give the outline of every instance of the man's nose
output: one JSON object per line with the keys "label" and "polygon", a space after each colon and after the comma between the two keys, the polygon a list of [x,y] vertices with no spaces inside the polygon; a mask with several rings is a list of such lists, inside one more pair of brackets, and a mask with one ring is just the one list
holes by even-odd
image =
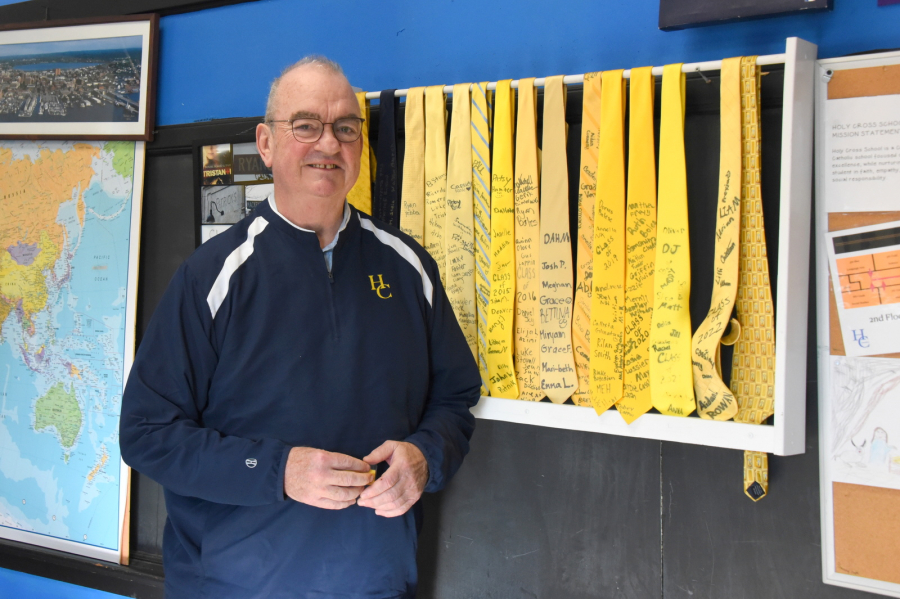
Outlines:
{"label": "man's nose", "polygon": [[333,124],[324,124],[324,128],[316,146],[319,151],[330,154],[336,154],[340,152],[341,142],[335,137],[334,133]]}

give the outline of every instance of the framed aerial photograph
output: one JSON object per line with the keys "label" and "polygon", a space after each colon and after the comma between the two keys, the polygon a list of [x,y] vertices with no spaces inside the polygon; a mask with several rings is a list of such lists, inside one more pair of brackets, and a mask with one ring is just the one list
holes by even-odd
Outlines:
{"label": "framed aerial photograph", "polygon": [[0,26],[0,139],[133,140],[152,141],[155,104],[155,77],[158,31],[158,14],[110,18],[58,21]]}

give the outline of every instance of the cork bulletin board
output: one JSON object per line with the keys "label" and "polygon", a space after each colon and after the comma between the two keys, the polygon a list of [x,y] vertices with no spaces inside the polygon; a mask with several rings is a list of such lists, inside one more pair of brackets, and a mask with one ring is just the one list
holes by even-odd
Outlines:
{"label": "cork bulletin board", "polygon": [[[900,338],[891,327],[900,327],[900,245],[900,167],[900,52],[818,61],[816,100],[816,187],[817,299],[819,346],[820,471],[822,508],[823,582],[900,598],[900,427]],[[879,334],[885,342],[871,346],[869,340]]]}

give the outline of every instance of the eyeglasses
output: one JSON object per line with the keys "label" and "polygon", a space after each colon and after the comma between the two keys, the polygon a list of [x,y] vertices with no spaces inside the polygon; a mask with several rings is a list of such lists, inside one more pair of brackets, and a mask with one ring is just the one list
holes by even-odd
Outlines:
{"label": "eyeglasses", "polygon": [[357,117],[346,117],[338,119],[332,123],[324,123],[316,118],[301,118],[290,120],[271,120],[267,123],[285,122],[290,124],[294,138],[298,141],[304,143],[313,143],[319,140],[323,133],[325,125],[331,125],[335,138],[341,143],[351,143],[357,141],[361,136],[364,119]]}

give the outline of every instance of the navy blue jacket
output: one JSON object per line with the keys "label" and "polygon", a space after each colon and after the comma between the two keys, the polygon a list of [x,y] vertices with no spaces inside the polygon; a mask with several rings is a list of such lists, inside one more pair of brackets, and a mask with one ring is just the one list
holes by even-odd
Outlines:
{"label": "navy blue jacket", "polygon": [[332,273],[327,270],[316,234],[294,227],[264,202],[240,223],[202,245],[176,272],[142,339],[125,389],[120,425],[121,452],[127,463],[165,488],[168,519],[163,539],[167,595],[172,598],[393,598],[415,596],[418,507],[399,518],[384,518],[359,505],[332,512],[285,499],[283,485],[287,454],[293,446],[307,446],[361,458],[387,440],[404,440],[416,445],[426,457],[429,469],[428,492],[439,491],[460,467],[475,425],[469,409],[479,398],[480,381],[477,367],[443,290],[435,261],[410,237],[353,209],[334,250]]}

